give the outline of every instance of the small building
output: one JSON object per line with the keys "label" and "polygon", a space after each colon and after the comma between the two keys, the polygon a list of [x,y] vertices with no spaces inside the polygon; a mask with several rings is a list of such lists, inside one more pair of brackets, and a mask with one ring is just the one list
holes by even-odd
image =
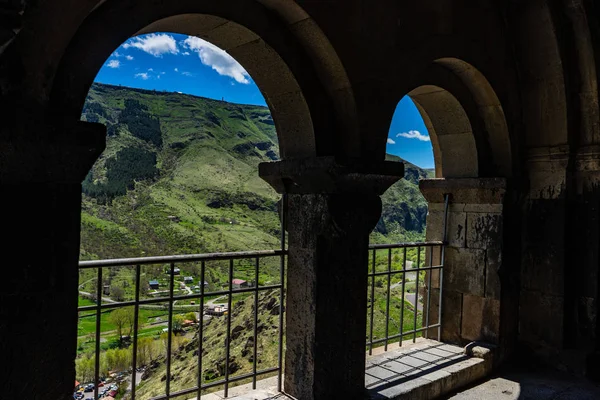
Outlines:
{"label": "small building", "polygon": [[185,276],[187,277],[184,277],[184,283],[189,284],[193,283],[193,277],[189,276]]}
{"label": "small building", "polygon": [[240,279],[233,279],[232,281],[232,285],[233,289],[237,289],[244,288],[249,286],[247,281]]}
{"label": "small building", "polygon": [[205,314],[208,315],[216,316],[220,316],[224,315],[227,311],[227,307],[222,305],[209,305],[205,310]]}
{"label": "small building", "polygon": [[109,296],[110,294],[110,285],[104,285],[103,288],[103,293],[105,296]]}
{"label": "small building", "polygon": [[[201,288],[199,284],[201,282],[198,282],[198,285],[193,286],[192,289],[193,290],[196,292],[200,292],[201,290]],[[209,284],[209,283],[205,281],[203,285],[204,285],[205,291],[208,288]]]}
{"label": "small building", "polygon": [[[181,271],[180,272],[180,268],[174,268],[173,271],[173,275],[180,275]],[[166,274],[170,274],[171,269],[169,268],[168,267],[165,271]]]}
{"label": "small building", "polygon": [[149,287],[152,289],[158,289],[159,287],[159,282],[156,280],[153,280],[149,281]]}

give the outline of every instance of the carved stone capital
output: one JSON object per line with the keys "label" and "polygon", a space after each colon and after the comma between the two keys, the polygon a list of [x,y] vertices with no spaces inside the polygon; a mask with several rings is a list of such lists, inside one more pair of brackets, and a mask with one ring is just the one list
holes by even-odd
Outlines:
{"label": "carved stone capital", "polygon": [[60,128],[52,127],[43,128],[51,132],[47,135],[42,135],[47,139],[14,139],[6,141],[0,141],[0,184],[43,183],[81,183],[97,158],[105,148],[105,135],[106,129],[102,124],[79,122],[73,126]]}
{"label": "carved stone capital", "polygon": [[381,195],[393,184],[404,176],[404,167],[403,163],[385,161],[370,163],[359,160],[352,160],[346,163],[340,163],[333,157],[315,157],[311,158],[294,159],[263,163],[259,165],[259,176],[270,184],[278,193],[301,194],[330,194],[353,193],[366,193]]}

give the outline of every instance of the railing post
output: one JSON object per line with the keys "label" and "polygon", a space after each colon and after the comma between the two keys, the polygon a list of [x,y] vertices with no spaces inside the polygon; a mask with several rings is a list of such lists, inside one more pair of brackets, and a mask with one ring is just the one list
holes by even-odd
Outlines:
{"label": "railing post", "polygon": [[259,171],[261,176],[281,193],[288,193],[288,256],[286,322],[285,392],[297,398],[306,400],[339,398],[348,399],[364,399],[365,335],[367,324],[367,286],[368,238],[381,214],[381,201],[379,196],[403,175],[403,164],[385,162],[375,165],[340,165],[331,157],[260,164]]}

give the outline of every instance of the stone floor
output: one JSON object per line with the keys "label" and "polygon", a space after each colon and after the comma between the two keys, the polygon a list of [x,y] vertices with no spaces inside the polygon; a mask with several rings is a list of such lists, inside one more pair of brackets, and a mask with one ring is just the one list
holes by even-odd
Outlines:
{"label": "stone floor", "polygon": [[591,383],[585,379],[536,365],[521,364],[517,365],[508,365],[490,378],[484,381],[446,397],[447,400],[477,400],[481,399],[498,400],[600,400],[600,387]]}
{"label": "stone floor", "polygon": [[[378,349],[367,359],[366,372],[366,386],[371,399],[427,399],[440,398],[449,400],[600,400],[600,387],[580,378],[543,367],[522,362],[507,366],[488,379],[481,380],[489,371],[489,366],[484,359],[467,355],[462,348],[419,338],[415,344],[409,344],[400,348],[396,345],[389,347],[387,352],[383,352],[383,348]],[[231,388],[229,400],[294,400],[290,397],[276,392],[277,377],[257,381],[257,390],[251,390],[251,384]],[[220,400],[225,398],[222,391],[203,396],[201,400]],[[460,385],[466,388],[452,393],[450,388]]]}
{"label": "stone floor", "polygon": [[[365,374],[367,390],[371,399],[432,398],[449,391],[453,384],[464,382],[468,383],[483,376],[486,372],[485,361],[480,358],[465,355],[462,348],[424,339],[417,339],[416,343],[404,344],[401,348],[396,345],[390,345],[387,352],[383,352],[383,348],[377,349],[372,356],[368,357]],[[277,382],[276,378],[268,378],[257,383],[257,390],[252,390],[249,384],[230,389],[229,399],[238,400],[292,400],[292,398],[277,392],[276,388]],[[201,400],[220,400],[225,398],[223,392],[218,392],[203,396]]]}

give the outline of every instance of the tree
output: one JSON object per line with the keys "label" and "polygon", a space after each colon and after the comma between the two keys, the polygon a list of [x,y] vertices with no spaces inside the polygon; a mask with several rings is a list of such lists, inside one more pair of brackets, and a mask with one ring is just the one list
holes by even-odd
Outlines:
{"label": "tree", "polygon": [[76,379],[82,382],[88,382],[93,381],[95,374],[95,357],[90,355],[82,357],[76,360]]}
{"label": "tree", "polygon": [[181,331],[183,327],[184,317],[180,315],[177,315],[173,317],[173,330],[174,332],[179,331]]}
{"label": "tree", "polygon": [[137,354],[137,361],[139,366],[143,366],[149,364],[154,359],[155,355],[155,344],[153,338],[148,337],[138,339]]}
{"label": "tree", "polygon": [[190,312],[186,314],[184,318],[187,320],[193,321],[194,322],[198,322],[198,320],[197,316],[195,312]]}
{"label": "tree", "polygon": [[[122,345],[122,338],[124,334],[131,336],[133,333],[135,317],[134,306],[118,308],[116,310],[112,311],[109,317],[110,322],[115,325],[119,339],[119,344]],[[141,329],[144,324],[143,318],[138,317],[138,330]]]}
{"label": "tree", "polygon": [[122,286],[117,285],[113,285],[110,290],[111,295],[115,301],[123,301],[124,299],[124,290]]}
{"label": "tree", "polygon": [[132,365],[132,353],[131,349],[110,349],[106,351],[106,365],[109,370],[120,371],[125,371],[130,369]]}
{"label": "tree", "polygon": [[[132,325],[130,323],[133,319],[133,311],[134,311],[132,307],[128,307],[124,308],[117,308],[116,310],[112,311],[109,317],[110,322],[115,325],[119,339],[120,344],[123,336],[124,330],[128,327]],[[129,329],[129,334],[131,334],[132,328]]]}
{"label": "tree", "polygon": [[131,134],[158,147],[162,147],[162,135],[159,118],[153,117],[148,111],[148,106],[141,104],[138,100],[130,99],[126,99],[124,103],[126,108],[120,113],[119,122],[126,125]]}

